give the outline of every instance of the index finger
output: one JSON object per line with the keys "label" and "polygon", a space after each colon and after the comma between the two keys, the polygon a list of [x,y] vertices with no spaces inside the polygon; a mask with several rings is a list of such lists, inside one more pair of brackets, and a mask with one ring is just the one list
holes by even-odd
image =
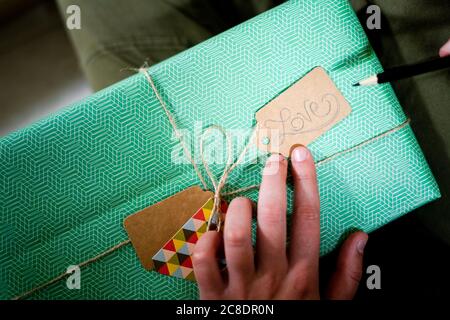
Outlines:
{"label": "index finger", "polygon": [[263,173],[259,194],[257,216],[257,251],[258,265],[261,269],[274,271],[278,267],[284,267],[287,262],[286,253],[286,189],[287,161],[282,155],[272,155],[267,161]]}
{"label": "index finger", "polygon": [[312,155],[306,147],[300,146],[293,150],[291,159],[292,163],[294,186],[294,211],[292,221],[290,253],[290,262],[295,263],[301,260],[306,260],[308,264],[318,264],[320,245],[320,202],[314,161]]}

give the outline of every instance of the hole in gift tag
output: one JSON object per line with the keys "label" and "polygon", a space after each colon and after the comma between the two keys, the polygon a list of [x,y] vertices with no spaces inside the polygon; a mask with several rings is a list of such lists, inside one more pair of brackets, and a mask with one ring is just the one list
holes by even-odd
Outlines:
{"label": "hole in gift tag", "polygon": [[261,142],[262,142],[263,145],[268,145],[270,142],[270,138],[266,137],[263,137]]}
{"label": "hole in gift tag", "polygon": [[256,143],[259,149],[272,153],[280,153],[287,157],[293,145],[307,145],[346,117],[351,111],[351,107],[323,68],[316,67],[306,75],[270,102],[256,113],[257,126]]}

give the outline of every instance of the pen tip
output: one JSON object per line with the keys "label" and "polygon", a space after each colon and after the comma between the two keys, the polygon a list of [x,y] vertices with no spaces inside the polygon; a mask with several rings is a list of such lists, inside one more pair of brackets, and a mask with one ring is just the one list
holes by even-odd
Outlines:
{"label": "pen tip", "polygon": [[352,85],[354,86],[360,86],[360,83],[356,83],[354,84]]}

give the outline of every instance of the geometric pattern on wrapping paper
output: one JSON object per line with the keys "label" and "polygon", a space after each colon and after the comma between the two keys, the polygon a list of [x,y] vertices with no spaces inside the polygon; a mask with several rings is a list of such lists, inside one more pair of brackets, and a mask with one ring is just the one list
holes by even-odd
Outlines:
{"label": "geometric pattern on wrapping paper", "polygon": [[[66,270],[68,266],[86,261],[127,238],[122,224],[125,217],[200,182],[191,165],[173,165],[170,155],[179,147],[169,122],[143,75],[138,74],[97,93],[35,124],[2,138],[0,142],[0,298],[10,298],[48,281]],[[325,68],[352,108],[352,113],[309,146],[316,160],[346,149],[402,123],[405,117],[390,85],[351,87],[352,83],[383,70],[347,0],[293,0],[285,3],[163,62],[150,68],[150,73],[180,128],[189,131],[200,120],[203,127],[218,123],[226,129],[251,128],[258,110],[316,66]],[[411,129],[407,127],[318,167],[318,175],[321,200],[321,255],[335,249],[344,234],[353,229],[372,230],[438,197],[439,191]],[[68,290],[64,280],[32,295],[30,299],[191,299],[199,297],[195,283],[144,270],[130,245],[81,269],[81,290]],[[228,178],[226,187],[232,190],[260,183],[262,163],[239,165]],[[258,191],[254,190],[244,194],[257,201]],[[289,208],[292,208],[292,193],[289,189]],[[244,142],[234,143],[239,150]],[[215,173],[219,175],[223,167],[218,167]]]}
{"label": "geometric pattern on wrapping paper", "polygon": [[[195,245],[200,238],[207,230],[208,223],[215,200],[211,198],[193,215],[157,253],[153,256],[152,260],[154,264],[154,270],[162,274],[193,281],[195,281],[191,257],[194,251]],[[222,202],[220,210],[224,215],[226,212],[226,203]]]}

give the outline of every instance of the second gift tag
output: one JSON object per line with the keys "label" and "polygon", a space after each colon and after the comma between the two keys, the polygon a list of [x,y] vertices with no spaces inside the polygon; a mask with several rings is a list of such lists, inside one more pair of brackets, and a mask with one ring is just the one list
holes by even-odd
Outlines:
{"label": "second gift tag", "polygon": [[292,148],[299,144],[307,145],[350,114],[352,108],[323,68],[316,67],[301,79],[295,83],[266,105],[256,113],[257,126],[256,145],[262,151],[273,153],[280,153],[287,157],[289,156]]}

